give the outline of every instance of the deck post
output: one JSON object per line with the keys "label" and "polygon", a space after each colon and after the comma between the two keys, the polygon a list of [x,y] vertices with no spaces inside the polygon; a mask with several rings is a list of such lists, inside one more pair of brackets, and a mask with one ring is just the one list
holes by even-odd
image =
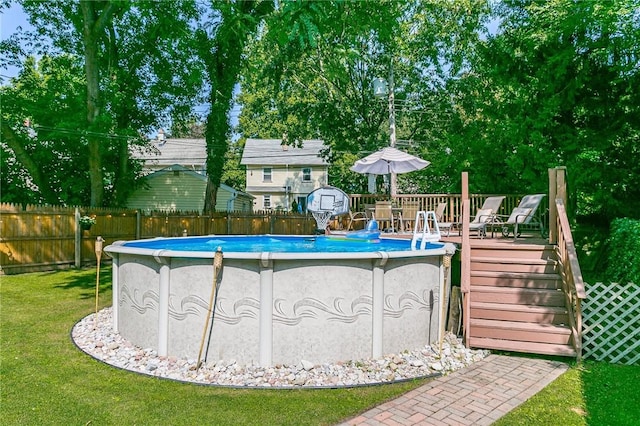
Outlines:
{"label": "deck post", "polygon": [[469,334],[470,330],[470,270],[471,266],[470,257],[470,239],[469,235],[470,207],[468,187],[468,172],[462,172],[462,216],[461,220],[462,226],[461,280],[461,290],[463,298],[463,317],[465,346],[469,347],[470,338]]}
{"label": "deck post", "polygon": [[567,194],[566,183],[566,167],[562,166],[556,168],[556,197],[562,199],[565,206],[568,206]]}
{"label": "deck post", "polygon": [[549,184],[549,220],[548,224],[549,230],[548,240],[550,244],[556,244],[558,238],[557,211],[556,202],[555,202],[557,195],[556,191],[557,189],[557,175],[556,173],[557,169],[553,168],[548,168]]}
{"label": "deck post", "polygon": [[567,205],[566,172],[566,167],[560,166],[549,170],[549,244],[556,244],[558,240],[558,229],[557,220],[558,214],[556,206],[556,199],[561,199],[566,207]]}

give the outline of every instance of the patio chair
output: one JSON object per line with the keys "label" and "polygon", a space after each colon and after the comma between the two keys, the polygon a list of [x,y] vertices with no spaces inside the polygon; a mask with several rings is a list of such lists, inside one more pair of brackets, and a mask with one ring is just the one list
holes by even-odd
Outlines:
{"label": "patio chair", "polygon": [[487,225],[492,224],[495,219],[495,215],[492,209],[479,209],[476,213],[475,217],[469,224],[469,231],[477,231],[478,237],[483,238],[486,236],[486,229]]}
{"label": "patio chair", "polygon": [[380,228],[388,232],[395,232],[395,224],[396,218],[393,213],[393,207],[391,201],[377,201],[375,204],[375,210],[374,217],[376,221],[380,224]]}
{"label": "patio chair", "polygon": [[369,219],[366,213],[364,212],[354,212],[350,210],[349,213],[349,221],[347,226],[347,230],[353,230],[353,226],[354,222],[364,222],[365,226],[367,224],[366,223]]}
{"label": "patio chair", "polygon": [[447,203],[438,203],[435,212],[436,219],[438,222],[440,232],[447,236],[449,236],[451,229],[457,227],[457,224],[452,222],[444,222],[444,212],[447,206]]}
{"label": "patio chair", "polygon": [[365,203],[364,206],[364,212],[368,219],[372,219],[375,211],[375,204],[369,204]]}
{"label": "patio chair", "polygon": [[501,222],[503,236],[508,237],[512,229],[514,233],[514,240],[521,236],[522,227],[535,227],[539,228],[542,238],[546,238],[548,235],[540,217],[537,213],[540,203],[546,194],[535,194],[524,196],[517,207],[513,209],[512,213],[508,217],[505,222]]}
{"label": "patio chair", "polygon": [[420,201],[412,201],[406,200],[402,202],[401,212],[399,213],[400,229],[402,231],[412,231],[413,227],[413,221],[414,221],[418,211],[420,210]]}

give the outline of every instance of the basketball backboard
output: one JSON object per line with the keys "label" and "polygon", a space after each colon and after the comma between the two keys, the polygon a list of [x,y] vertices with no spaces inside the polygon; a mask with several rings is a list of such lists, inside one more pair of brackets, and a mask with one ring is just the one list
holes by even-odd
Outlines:
{"label": "basketball backboard", "polygon": [[311,212],[331,212],[332,217],[348,213],[350,208],[349,203],[349,197],[346,193],[339,189],[331,186],[325,186],[317,189],[308,194],[307,199],[307,210]]}

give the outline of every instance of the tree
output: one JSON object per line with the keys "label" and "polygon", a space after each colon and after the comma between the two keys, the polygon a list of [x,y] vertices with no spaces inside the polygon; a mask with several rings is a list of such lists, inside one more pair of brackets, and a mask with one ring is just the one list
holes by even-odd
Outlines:
{"label": "tree", "polygon": [[621,215],[638,215],[640,188],[640,170],[636,161],[632,160],[638,153],[640,99],[638,85],[639,74],[637,49],[640,33],[638,14],[640,3],[636,0],[613,2],[577,2],[556,0],[543,2],[529,1],[510,1],[501,3],[498,10],[501,21],[500,31],[480,50],[472,72],[458,82],[455,89],[467,120],[460,130],[471,143],[467,159],[485,179],[478,190],[493,188],[502,192],[545,191],[546,168],[562,165],[568,165],[570,182],[579,214],[586,215],[597,214],[608,218]]}
{"label": "tree", "polygon": [[[348,170],[356,159],[389,144],[387,102],[373,98],[371,84],[375,77],[388,76],[392,65],[396,83],[396,115],[399,139],[403,144],[402,148],[430,160],[436,155],[448,165],[454,161],[439,153],[446,152],[446,139],[442,140],[448,122],[442,120],[452,108],[448,97],[440,92],[444,81],[468,65],[464,54],[465,48],[476,43],[488,10],[484,2],[453,3],[417,2],[320,2],[303,5],[292,11],[281,10],[268,20],[265,34],[251,44],[250,62],[241,79],[243,109],[240,118],[240,129],[244,136],[278,138],[286,133],[290,143],[318,136],[330,145],[330,182],[350,192],[362,192],[366,187],[366,177]],[[451,189],[452,181],[443,180],[434,188],[432,175],[447,168],[440,165],[401,177],[400,186],[408,190],[424,189]],[[296,17],[300,25],[278,25],[291,16]]]}
{"label": "tree", "polygon": [[133,187],[136,166],[129,156],[129,145],[144,142],[145,135],[169,118],[179,121],[189,116],[201,85],[200,62],[193,60],[194,50],[190,21],[198,15],[192,1],[162,3],[109,1],[37,2],[25,0],[21,2],[36,30],[34,34],[25,34],[26,39],[33,40],[48,36],[52,43],[41,48],[54,54],[65,53],[83,59],[85,89],[85,123],[76,131],[84,133],[78,142],[87,149],[86,169],[89,176],[91,205],[122,204]]}
{"label": "tree", "polygon": [[208,98],[210,109],[206,122],[207,160],[207,168],[208,182],[205,201],[205,211],[214,211],[217,190],[221,182],[230,131],[228,113],[232,106],[233,93],[242,63],[244,48],[250,34],[255,31],[263,18],[273,10],[273,1],[212,2],[211,9],[217,14],[211,19],[219,24],[213,27],[213,31],[209,31],[203,26],[196,31],[200,57],[205,65],[210,92]]}
{"label": "tree", "polygon": [[82,164],[86,164],[86,150],[82,148],[82,133],[73,130],[81,127],[84,121],[83,106],[85,94],[81,62],[70,56],[49,57],[45,56],[37,64],[34,58],[28,58],[20,75],[12,81],[12,85],[0,87],[0,95],[3,99],[2,118],[2,153],[0,162],[2,170],[2,198],[4,202],[57,204],[61,203],[80,204],[83,200],[83,195],[88,195],[87,187],[83,183],[89,181]]}

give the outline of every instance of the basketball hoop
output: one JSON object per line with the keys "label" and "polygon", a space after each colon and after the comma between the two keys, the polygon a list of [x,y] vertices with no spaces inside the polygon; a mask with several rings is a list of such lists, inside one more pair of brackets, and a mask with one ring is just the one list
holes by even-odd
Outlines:
{"label": "basketball hoop", "polygon": [[311,213],[316,221],[318,230],[324,233],[332,217],[341,215],[349,212],[349,196],[341,190],[337,188],[329,186],[325,186],[316,189],[307,195],[307,211]]}
{"label": "basketball hoop", "polygon": [[326,229],[333,215],[333,211],[313,211],[312,214],[317,224],[317,229],[323,231],[323,233]]}

